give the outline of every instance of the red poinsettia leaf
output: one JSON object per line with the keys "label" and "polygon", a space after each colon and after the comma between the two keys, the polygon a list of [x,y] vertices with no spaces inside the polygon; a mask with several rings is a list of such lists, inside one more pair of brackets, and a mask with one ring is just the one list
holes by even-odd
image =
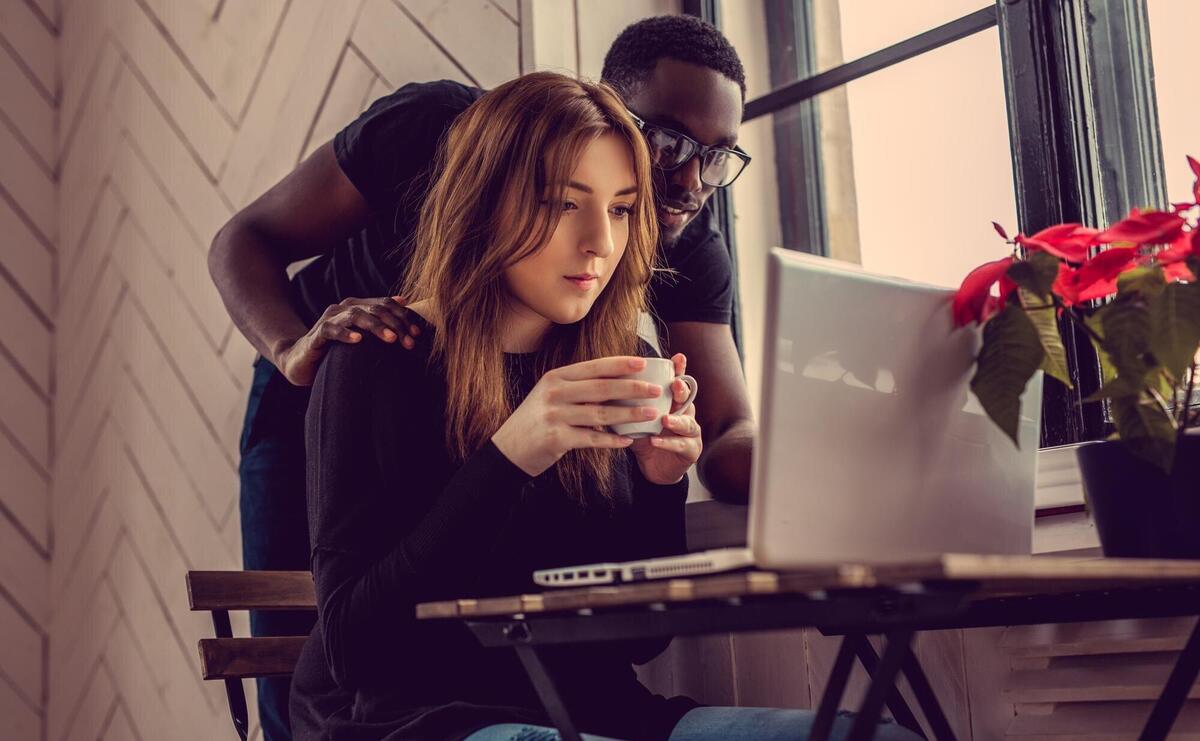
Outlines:
{"label": "red poinsettia leaf", "polygon": [[1002,305],[1013,292],[1017,290],[1018,284],[1010,278],[1007,271],[999,278],[999,299]]}
{"label": "red poinsettia leaf", "polygon": [[1117,293],[1118,289],[1117,280],[1114,276],[1114,278],[1104,279],[1094,282],[1087,286],[1080,289],[1077,295],[1077,302],[1082,302],[1102,298],[1106,298]]}
{"label": "red poinsettia leaf", "polygon": [[966,277],[953,298],[952,311],[955,326],[963,326],[973,321],[979,322],[984,320],[984,311],[993,287],[1005,273],[1014,260],[1009,256],[998,260],[986,263],[972,270]]}
{"label": "red poinsettia leaf", "polygon": [[1200,229],[1194,232],[1183,233],[1166,249],[1154,254],[1153,258],[1159,263],[1165,266],[1186,261],[1200,246]]}
{"label": "red poinsettia leaf", "polygon": [[1049,254],[1050,254],[1072,263],[1080,263],[1086,260],[1090,251],[1089,247],[1080,245],[1048,245],[1042,249]]}
{"label": "red poinsettia leaf", "polygon": [[1112,247],[1101,252],[1083,264],[1077,272],[1078,280],[1083,284],[1092,280],[1102,280],[1113,278],[1137,261],[1139,253],[1136,247]]}
{"label": "red poinsettia leaf", "polygon": [[1055,283],[1053,289],[1066,305],[1070,305],[1115,294],[1117,287],[1117,277],[1123,271],[1137,264],[1139,259],[1138,248],[1130,247],[1108,248],[1089,260],[1077,269],[1064,266]]}
{"label": "red poinsettia leaf", "polygon": [[1101,233],[1100,238],[1104,243],[1121,242],[1129,242],[1137,244],[1158,244],[1171,242],[1178,236],[1186,222],[1183,218],[1176,213],[1167,211],[1151,211],[1143,213],[1136,208],[1131,211],[1129,216]]}
{"label": "red poinsettia leaf", "polygon": [[1058,296],[1066,307],[1072,306],[1078,302],[1078,290],[1075,286],[1074,276],[1079,270],[1064,264],[1060,269],[1059,273],[1051,289],[1054,295]]}
{"label": "red poinsettia leaf", "polygon": [[1070,262],[1078,263],[1086,260],[1090,248],[1100,243],[1100,232],[1077,223],[1068,223],[1053,226],[1042,230],[1030,237],[1018,236],[1016,241],[1027,249],[1038,251],[1043,251]]}
{"label": "red poinsettia leaf", "polygon": [[1196,178],[1193,187],[1193,194],[1196,203],[1200,205],[1200,161],[1191,156],[1187,156],[1187,160]]}
{"label": "red poinsettia leaf", "polygon": [[1196,279],[1189,267],[1185,262],[1175,262],[1164,267],[1164,277],[1168,282],[1173,281],[1179,281],[1194,282]]}
{"label": "red poinsettia leaf", "polygon": [[1007,241],[1009,238],[1005,230],[1001,225],[994,221],[993,220],[992,224],[995,230],[1001,237]]}
{"label": "red poinsettia leaf", "polygon": [[1082,228],[1082,225],[1078,223],[1064,223],[1051,226],[1041,230],[1033,235],[1032,239],[1053,243],[1057,243],[1071,236],[1078,229]]}

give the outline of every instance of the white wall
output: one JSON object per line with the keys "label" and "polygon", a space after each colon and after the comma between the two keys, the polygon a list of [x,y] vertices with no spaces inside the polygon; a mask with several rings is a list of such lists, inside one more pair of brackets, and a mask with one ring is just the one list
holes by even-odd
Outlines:
{"label": "white wall", "polygon": [[553,70],[599,80],[604,57],[610,44],[627,25],[648,16],[679,13],[680,0],[579,0],[572,2],[557,0],[521,0],[522,18],[526,20],[523,26],[523,70]]}

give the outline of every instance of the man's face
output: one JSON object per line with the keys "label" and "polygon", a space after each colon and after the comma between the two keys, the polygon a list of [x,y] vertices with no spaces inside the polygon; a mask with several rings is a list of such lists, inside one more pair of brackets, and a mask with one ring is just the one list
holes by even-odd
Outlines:
{"label": "man's face", "polygon": [[[735,146],[742,113],[742,100],[739,86],[721,73],[706,67],[667,58],[658,61],[655,71],[626,101],[630,109],[648,123],[670,128],[687,135],[704,145],[731,147]],[[669,246],[675,243],[684,229],[716,189],[701,182],[699,156],[672,171],[654,170],[656,205],[662,243]]]}

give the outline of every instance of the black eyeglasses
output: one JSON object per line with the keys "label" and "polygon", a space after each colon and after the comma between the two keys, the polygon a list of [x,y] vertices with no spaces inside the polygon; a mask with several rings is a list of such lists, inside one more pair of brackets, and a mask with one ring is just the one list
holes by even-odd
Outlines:
{"label": "black eyeglasses", "polygon": [[739,148],[730,149],[722,147],[703,145],[687,135],[669,128],[648,123],[630,111],[631,117],[642,132],[650,151],[652,163],[664,171],[676,170],[697,156],[701,157],[700,176],[701,182],[708,186],[721,188],[732,184],[750,162],[752,158]]}

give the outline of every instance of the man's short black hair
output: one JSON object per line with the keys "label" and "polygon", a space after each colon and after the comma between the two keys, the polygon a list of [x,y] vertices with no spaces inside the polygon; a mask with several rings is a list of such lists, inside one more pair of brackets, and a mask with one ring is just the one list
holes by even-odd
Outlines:
{"label": "man's short black hair", "polygon": [[625,28],[610,47],[605,57],[601,79],[613,86],[627,99],[652,75],[659,59],[668,58],[713,69],[738,84],[744,101],[746,90],[744,68],[734,48],[722,33],[709,23],[689,15],[664,15],[643,19]]}

